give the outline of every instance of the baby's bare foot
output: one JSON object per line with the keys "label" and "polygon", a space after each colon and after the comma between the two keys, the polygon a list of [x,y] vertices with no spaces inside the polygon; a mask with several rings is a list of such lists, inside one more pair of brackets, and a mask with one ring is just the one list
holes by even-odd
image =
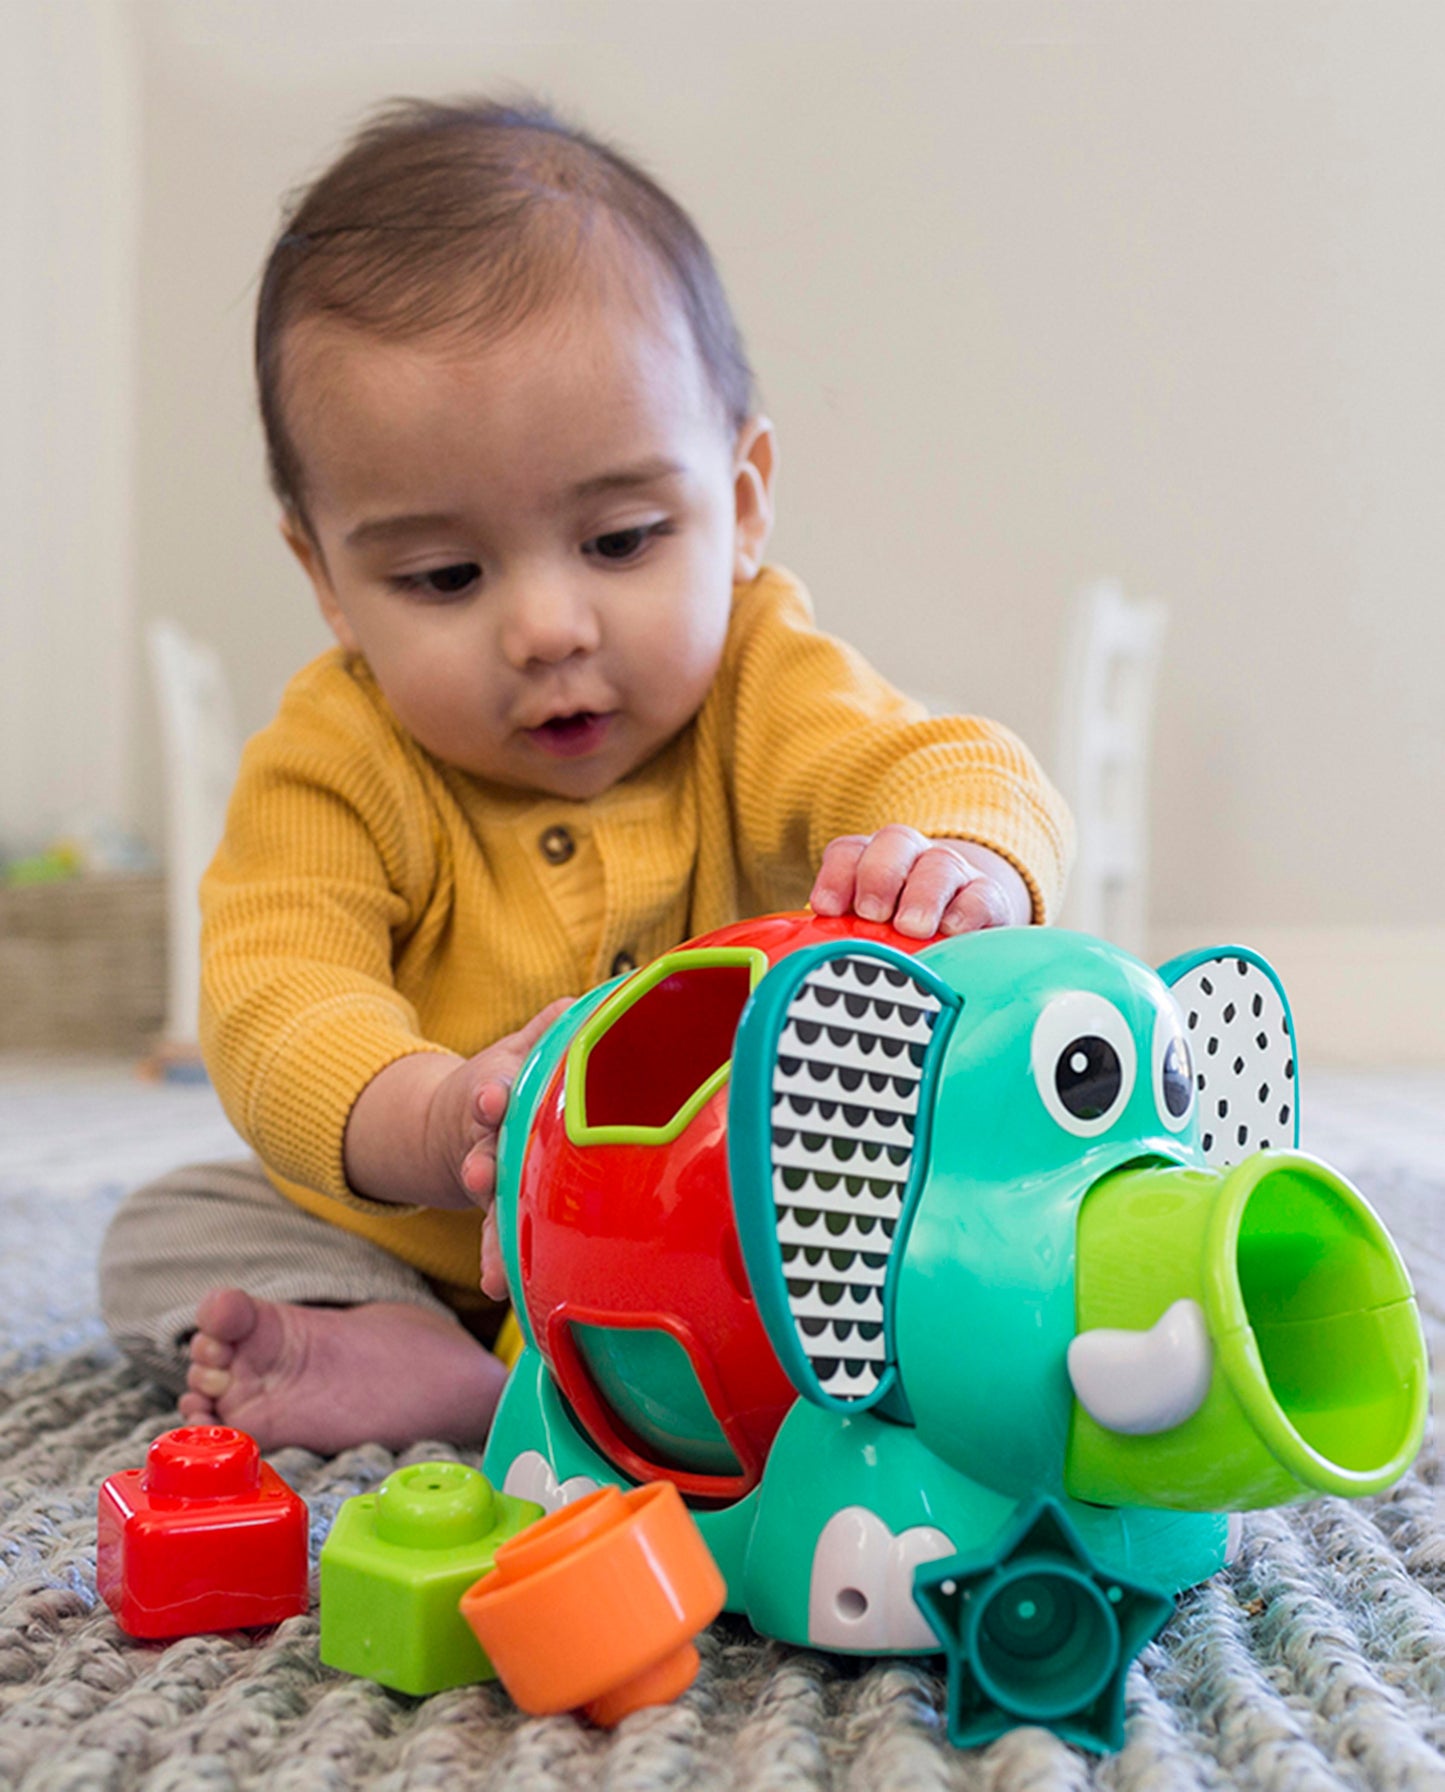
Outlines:
{"label": "baby's bare foot", "polygon": [[507,1371],[458,1322],[434,1311],[403,1303],[374,1303],[348,1308],[298,1306],[256,1299],[236,1287],[213,1290],[199,1303],[186,1393],[178,1401],[182,1416],[191,1424],[223,1423],[248,1432],[264,1451],[296,1444],[327,1455],[370,1440],[398,1450],[425,1437],[467,1445],[484,1440]]}

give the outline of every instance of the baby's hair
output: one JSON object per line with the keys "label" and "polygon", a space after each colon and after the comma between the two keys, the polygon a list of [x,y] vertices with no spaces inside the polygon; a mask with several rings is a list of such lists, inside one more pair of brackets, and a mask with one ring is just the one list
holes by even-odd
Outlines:
{"label": "baby's hair", "polygon": [[305,521],[302,467],[286,423],[282,398],[282,346],[287,332],[305,317],[329,316],[386,339],[411,340],[447,332],[500,335],[575,285],[581,261],[602,225],[642,252],[687,320],[697,351],[731,429],[740,428],[752,407],[752,378],[740,336],[712,257],[689,215],[631,160],[536,102],[505,104],[482,99],[443,103],[404,98],[375,113],[330,167],[291,205],[262,275],[256,318],[255,358],[271,485],[284,507]]}

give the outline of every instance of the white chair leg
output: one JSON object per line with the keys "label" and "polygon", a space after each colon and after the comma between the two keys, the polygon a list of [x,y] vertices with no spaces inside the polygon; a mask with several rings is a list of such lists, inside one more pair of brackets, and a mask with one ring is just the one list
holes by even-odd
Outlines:
{"label": "white chair leg", "polygon": [[173,1061],[198,1060],[200,936],[198,882],[219,842],[239,759],[239,744],[228,680],[219,655],[169,621],[159,620],[148,628],[148,647],[160,716],[165,768],[168,959],[167,1014],[162,1056]]}
{"label": "white chair leg", "polygon": [[1154,698],[1167,610],[1160,601],[1129,599],[1117,583],[1104,581],[1081,591],[1074,602],[1066,647],[1055,767],[1060,787],[1074,809],[1079,841],[1078,857],[1061,919],[1064,925],[1107,939],[1142,957],[1147,953],[1148,899],[1148,804]]}

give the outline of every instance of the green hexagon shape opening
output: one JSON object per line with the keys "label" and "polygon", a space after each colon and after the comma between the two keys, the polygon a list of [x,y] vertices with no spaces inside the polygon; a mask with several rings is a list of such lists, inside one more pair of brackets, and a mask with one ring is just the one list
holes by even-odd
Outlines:
{"label": "green hexagon shape opening", "polygon": [[750,993],[769,968],[767,957],[755,948],[719,947],[668,952],[627,980],[585,1020],[567,1052],[565,1114],[567,1136],[576,1144],[665,1144],[676,1138],[729,1074],[734,1036]]}

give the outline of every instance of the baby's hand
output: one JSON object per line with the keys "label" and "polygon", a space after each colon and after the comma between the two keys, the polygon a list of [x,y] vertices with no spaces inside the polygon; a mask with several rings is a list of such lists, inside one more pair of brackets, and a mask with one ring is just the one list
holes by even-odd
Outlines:
{"label": "baby's hand", "polygon": [[818,915],[839,916],[851,911],[870,921],[891,921],[899,932],[922,939],[1030,921],[1032,910],[1030,895],[1018,871],[999,855],[972,842],[928,839],[911,827],[894,824],[869,835],[842,836],[828,843],[809,901]]}
{"label": "baby's hand", "polygon": [[565,997],[551,1003],[520,1030],[501,1039],[463,1063],[451,1074],[455,1084],[443,1101],[443,1113],[449,1105],[455,1114],[448,1128],[457,1128],[448,1148],[452,1163],[459,1163],[459,1178],[470,1199],[487,1210],[483,1225],[481,1257],[481,1287],[491,1299],[505,1299],[507,1291],[494,1210],[497,1140],[512,1084],[528,1054],[552,1023],[570,1006],[573,998]]}

